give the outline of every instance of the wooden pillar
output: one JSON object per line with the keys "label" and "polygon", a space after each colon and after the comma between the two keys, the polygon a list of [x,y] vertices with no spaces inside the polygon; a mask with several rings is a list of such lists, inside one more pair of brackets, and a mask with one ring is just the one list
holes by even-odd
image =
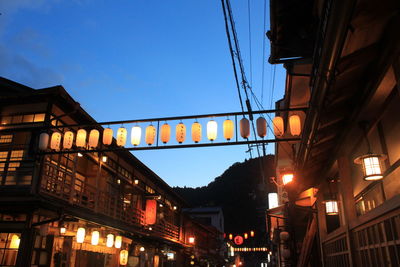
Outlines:
{"label": "wooden pillar", "polygon": [[26,267],[31,265],[31,262],[33,247],[35,236],[35,230],[32,226],[32,215],[28,215],[27,218],[26,224],[21,234],[21,239],[19,247],[17,259],[15,267]]}

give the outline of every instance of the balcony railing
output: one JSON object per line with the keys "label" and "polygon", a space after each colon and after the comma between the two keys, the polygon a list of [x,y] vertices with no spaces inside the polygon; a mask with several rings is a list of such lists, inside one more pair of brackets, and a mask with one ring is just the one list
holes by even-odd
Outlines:
{"label": "balcony railing", "polygon": [[172,224],[166,221],[163,220],[153,226],[152,226],[154,233],[155,233],[159,236],[161,236],[167,239],[175,240],[179,240],[179,227]]}

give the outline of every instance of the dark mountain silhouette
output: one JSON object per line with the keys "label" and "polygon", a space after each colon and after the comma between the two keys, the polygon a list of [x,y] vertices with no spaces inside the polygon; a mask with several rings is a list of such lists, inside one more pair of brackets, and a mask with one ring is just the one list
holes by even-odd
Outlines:
{"label": "dark mountain silhouette", "polygon": [[241,163],[236,163],[231,166],[220,176],[206,186],[194,188],[184,187],[175,187],[176,192],[186,199],[193,207],[221,206],[224,212],[225,228],[225,233],[239,234],[253,230],[259,233],[265,234],[265,212],[267,205],[267,196],[268,192],[275,191],[275,185],[270,183],[270,177],[275,176],[274,159],[273,154],[268,156],[249,160]]}

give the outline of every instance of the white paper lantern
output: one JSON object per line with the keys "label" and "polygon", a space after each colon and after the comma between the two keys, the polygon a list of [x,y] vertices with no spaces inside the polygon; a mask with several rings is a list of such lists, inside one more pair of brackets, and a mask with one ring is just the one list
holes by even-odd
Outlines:
{"label": "white paper lantern", "polygon": [[122,236],[116,236],[114,245],[116,249],[117,248],[121,248],[122,244]]}
{"label": "white paper lantern", "polygon": [[156,135],[156,129],[153,125],[149,125],[147,128],[146,126],[145,139],[146,144],[150,145],[154,144]]}
{"label": "white paper lantern", "polygon": [[250,124],[248,119],[246,118],[242,118],[240,121],[240,133],[242,137],[242,138],[246,139],[249,138],[250,134]]}
{"label": "white paper lantern", "polygon": [[217,137],[217,122],[213,120],[212,120],[207,123],[207,136],[210,141],[214,141]]}
{"label": "white paper lantern", "polygon": [[300,117],[297,115],[293,115],[289,117],[289,123],[291,135],[295,136],[299,136],[301,132],[301,124]]}
{"label": "white paper lantern", "polygon": [[164,144],[168,143],[170,139],[170,135],[171,131],[170,125],[169,125],[166,123],[162,125],[161,130],[161,140]]}
{"label": "white paper lantern", "polygon": [[86,147],[86,138],[87,134],[86,130],[82,129],[79,129],[77,133],[76,142],[76,146],[79,147]]}
{"label": "white paper lantern", "polygon": [[39,137],[39,149],[42,150],[46,150],[48,148],[49,138],[49,134],[45,133],[41,133]]}
{"label": "white paper lantern", "polygon": [[60,149],[61,139],[61,133],[57,132],[54,132],[51,137],[50,148],[55,150],[59,150]]}
{"label": "white paper lantern", "polygon": [[176,139],[178,143],[183,143],[185,141],[186,135],[186,127],[181,121],[176,127]]}
{"label": "white paper lantern", "polygon": [[106,145],[111,145],[113,137],[113,130],[110,128],[106,128],[105,130],[104,128],[103,135],[103,144]]}
{"label": "white paper lantern", "polygon": [[83,243],[85,239],[85,232],[86,232],[85,228],[81,227],[79,227],[77,231],[76,239],[77,241],[75,242],[79,243]]}
{"label": "white paper lantern", "polygon": [[257,129],[257,133],[259,137],[264,138],[267,134],[267,126],[266,119],[262,117],[259,117],[256,121]]}
{"label": "white paper lantern", "polygon": [[284,122],[282,117],[278,116],[276,116],[273,120],[274,135],[277,137],[280,137],[284,135]]}
{"label": "white paper lantern", "polygon": [[131,132],[131,141],[132,145],[136,146],[140,144],[141,138],[141,128],[138,126],[133,126]]}
{"label": "white paper lantern", "polygon": [[63,148],[66,149],[71,149],[73,144],[74,138],[74,133],[72,131],[68,131],[64,133],[63,144]]}
{"label": "white paper lantern", "polygon": [[99,241],[100,234],[99,231],[94,231],[92,232],[91,243],[93,245],[98,245]]}
{"label": "white paper lantern", "polygon": [[127,250],[122,250],[120,251],[119,260],[119,264],[122,265],[127,265],[129,256],[129,254]]}
{"label": "white paper lantern", "polygon": [[89,142],[88,140],[89,147],[90,147],[94,148],[98,146],[100,133],[99,132],[98,130],[94,129],[93,128],[90,132],[89,137]]}
{"label": "white paper lantern", "polygon": [[191,131],[192,135],[192,140],[196,143],[200,142],[202,137],[202,128],[200,123],[196,122],[195,121],[192,125]]}
{"label": "white paper lantern", "polygon": [[118,146],[125,146],[127,137],[127,131],[125,127],[122,127],[118,129],[117,134],[117,138],[116,142]]}
{"label": "white paper lantern", "polygon": [[112,247],[114,243],[114,235],[112,234],[108,234],[107,237],[106,242],[106,246],[108,247]]}
{"label": "white paper lantern", "polygon": [[224,121],[223,126],[223,130],[224,138],[229,141],[229,140],[233,138],[234,132],[234,124],[232,120],[228,119]]}
{"label": "white paper lantern", "polygon": [[268,196],[268,201],[269,209],[276,208],[274,207],[278,207],[278,194],[276,193],[269,193]]}

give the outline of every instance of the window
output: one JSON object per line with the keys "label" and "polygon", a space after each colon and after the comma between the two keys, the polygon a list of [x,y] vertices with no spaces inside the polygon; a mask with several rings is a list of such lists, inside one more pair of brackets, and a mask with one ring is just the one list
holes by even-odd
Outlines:
{"label": "window", "polygon": [[43,122],[45,118],[45,113],[38,113],[36,114],[30,114],[18,115],[6,116],[2,116],[1,120],[1,124],[5,125],[6,124],[13,124],[24,123],[39,122]]}
{"label": "window", "polygon": [[382,182],[379,181],[368,188],[363,192],[356,197],[356,207],[357,215],[359,216],[364,214],[368,212],[378,206],[382,204],[385,200],[382,186]]}
{"label": "window", "polygon": [[150,187],[146,185],[146,187],[145,188],[148,193],[153,194],[155,193],[155,190]]}
{"label": "window", "polygon": [[13,135],[0,135],[0,144],[5,143],[11,143],[13,138]]}
{"label": "window", "polygon": [[15,266],[17,257],[20,240],[20,233],[0,233],[0,266]]}

